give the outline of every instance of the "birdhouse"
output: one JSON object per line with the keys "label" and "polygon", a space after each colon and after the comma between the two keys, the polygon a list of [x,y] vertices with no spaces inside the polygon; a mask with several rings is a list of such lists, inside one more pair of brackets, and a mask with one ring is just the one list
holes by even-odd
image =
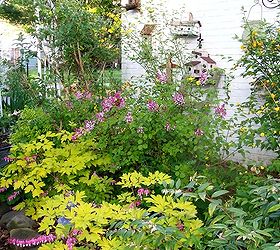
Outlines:
{"label": "birdhouse", "polygon": [[216,67],[216,63],[210,56],[206,51],[192,51],[193,56],[194,54],[194,59],[188,63],[187,64],[188,68],[189,66],[189,74],[194,77],[197,78],[198,78],[202,75],[200,74],[207,72],[213,68]]}
{"label": "birdhouse", "polygon": [[196,20],[193,19],[193,17],[192,13],[189,13],[189,17],[188,20],[172,21],[171,26],[171,33],[174,35],[179,36],[198,37],[200,33],[201,23],[200,21]]}
{"label": "birdhouse", "polygon": [[127,11],[132,10],[140,10],[141,5],[141,1],[139,0],[128,0],[128,2],[125,6],[125,8]]}

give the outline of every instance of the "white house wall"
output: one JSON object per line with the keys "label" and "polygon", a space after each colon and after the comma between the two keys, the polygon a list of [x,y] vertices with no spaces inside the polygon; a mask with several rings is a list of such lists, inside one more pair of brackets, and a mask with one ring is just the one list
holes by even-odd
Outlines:
{"label": "white house wall", "polygon": [[[243,12],[241,9],[243,6],[246,13],[245,17],[249,20],[257,20],[264,19],[272,23],[277,19],[277,12],[280,9],[268,9],[259,4],[255,4],[255,0],[190,0],[141,0],[142,7],[140,12],[135,10],[127,11],[123,16],[124,24],[131,23],[135,24],[132,30],[138,34],[140,39],[140,32],[145,23],[154,23],[159,24],[163,23],[162,12],[168,20],[174,11],[185,13],[192,12],[194,19],[200,21],[202,25],[201,30],[203,41],[203,49],[209,52],[211,58],[217,62],[217,66],[221,68],[230,69],[234,63],[221,59],[224,57],[230,57],[236,60],[240,58],[242,53],[239,42],[234,39],[235,35],[241,37],[243,32],[242,24]],[[236,104],[241,103],[246,100],[250,93],[249,79],[243,79],[240,75],[244,70],[239,68],[234,73],[235,79],[230,83],[231,95],[231,103]],[[124,39],[123,42],[122,68],[122,76],[124,81],[130,81],[144,74],[145,70],[138,64],[129,60],[129,53],[133,54],[133,51],[126,52],[124,48],[126,48],[129,41]],[[253,150],[250,156],[255,160],[269,160],[274,154],[267,152],[260,152],[260,150]],[[196,38],[193,39],[183,38],[189,51],[197,47],[197,43]],[[149,12],[145,9],[154,7],[153,18],[149,17]],[[170,36],[168,25],[164,24],[166,27],[164,32]],[[234,108],[228,109],[228,115],[234,113]],[[125,5],[126,1],[123,0],[122,4]]]}

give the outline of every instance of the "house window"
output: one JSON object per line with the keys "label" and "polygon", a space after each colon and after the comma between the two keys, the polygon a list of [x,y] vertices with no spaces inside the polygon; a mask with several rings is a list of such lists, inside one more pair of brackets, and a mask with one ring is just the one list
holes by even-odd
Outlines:
{"label": "house window", "polygon": [[200,72],[200,70],[194,70],[195,75],[196,74],[199,74]]}
{"label": "house window", "polygon": [[189,67],[189,71],[193,70],[191,69],[193,68]]}
{"label": "house window", "polygon": [[210,68],[213,68],[213,65],[210,65]]}
{"label": "house window", "polygon": [[206,64],[203,64],[203,68],[206,68],[207,67]]}

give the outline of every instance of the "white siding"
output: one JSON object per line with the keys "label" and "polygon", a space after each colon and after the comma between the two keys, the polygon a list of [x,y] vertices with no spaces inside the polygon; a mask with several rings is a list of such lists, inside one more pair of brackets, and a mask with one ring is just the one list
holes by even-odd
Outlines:
{"label": "white siding", "polygon": [[[203,40],[203,50],[208,51],[211,57],[217,62],[217,66],[222,68],[231,69],[233,62],[228,62],[228,60],[222,60],[222,56],[231,57],[236,60],[240,57],[242,52],[240,48],[240,43],[234,39],[235,35],[241,37],[243,32],[242,23],[243,14],[242,7],[246,10],[246,18],[249,20],[257,20],[264,19],[272,23],[277,19],[277,12],[280,9],[268,9],[263,6],[256,4],[254,0],[191,0],[142,0],[142,5],[141,12],[133,11],[126,12],[123,17],[125,23],[131,22],[135,24],[134,30],[140,32],[145,23],[153,22],[159,25],[163,22],[162,17],[159,13],[164,13],[167,18],[171,18],[171,14],[174,10],[180,12],[177,17],[181,19],[188,15],[188,12],[192,12],[194,19],[200,21],[202,25],[201,32]],[[230,86],[231,92],[231,98],[230,102],[234,104],[241,103],[246,100],[250,93],[249,83],[251,79],[243,79],[240,75],[244,69],[237,69],[234,73],[235,77]],[[123,51],[122,64],[123,81],[130,81],[132,76],[134,78],[144,74],[144,70],[139,64],[131,62],[128,58],[128,54]],[[249,157],[258,161],[261,159],[266,161],[271,158],[273,154],[268,152],[262,152],[259,150],[253,150]],[[184,38],[188,44],[187,47],[191,50],[197,46],[196,38]],[[154,6],[154,19],[149,17],[145,8],[152,5]],[[127,46],[127,41],[123,40],[123,47]],[[228,110],[228,114],[232,114],[235,110]],[[168,34],[169,27],[166,27],[166,34]],[[123,5],[126,3],[123,0]]]}

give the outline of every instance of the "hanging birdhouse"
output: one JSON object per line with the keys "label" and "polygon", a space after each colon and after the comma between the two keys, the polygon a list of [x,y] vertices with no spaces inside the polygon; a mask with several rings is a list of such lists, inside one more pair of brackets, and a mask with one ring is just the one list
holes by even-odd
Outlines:
{"label": "hanging birdhouse", "polygon": [[201,22],[197,20],[193,20],[193,17],[192,13],[189,13],[189,18],[188,20],[172,21],[171,26],[171,33],[174,35],[179,36],[198,37],[200,33],[201,23]]}
{"label": "hanging birdhouse", "polygon": [[125,6],[125,8],[127,11],[132,10],[140,10],[141,5],[141,1],[139,0],[128,0],[128,2]]}

